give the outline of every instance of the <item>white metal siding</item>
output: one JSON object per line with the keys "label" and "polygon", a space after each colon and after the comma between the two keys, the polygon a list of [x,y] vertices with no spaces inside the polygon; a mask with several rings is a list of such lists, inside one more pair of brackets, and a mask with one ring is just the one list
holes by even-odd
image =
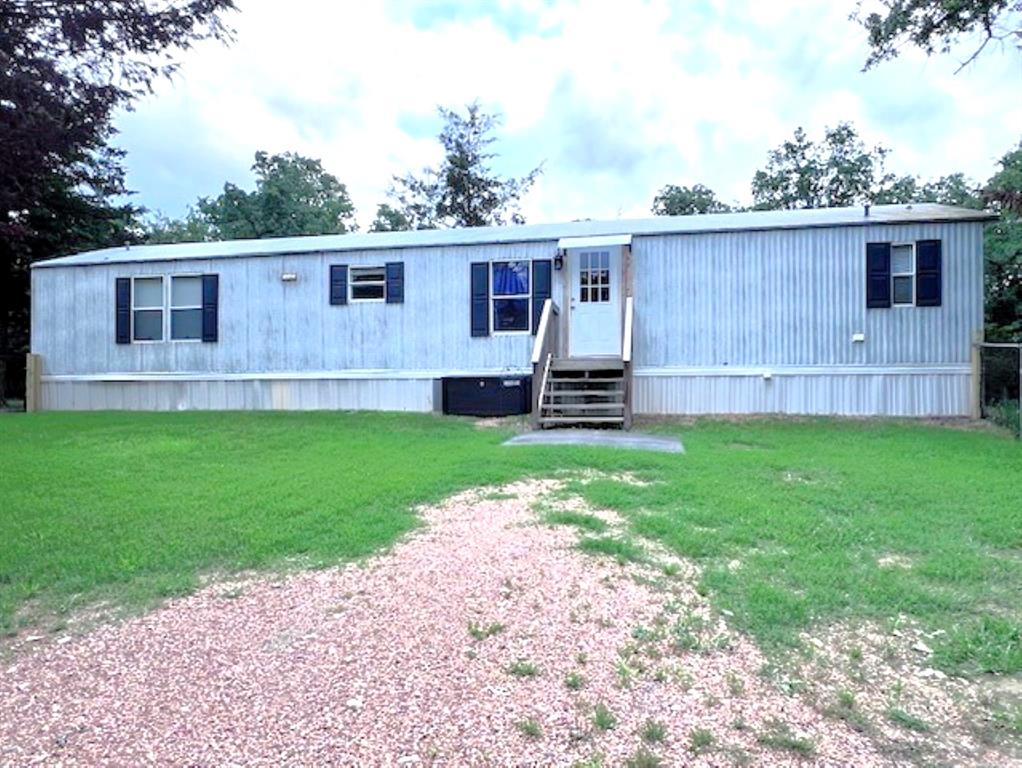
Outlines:
{"label": "white metal siding", "polygon": [[[530,334],[470,337],[470,262],[554,257],[556,241],[489,245],[455,245],[398,249],[33,269],[32,347],[43,359],[45,408],[177,409],[182,408],[343,408],[432,410],[432,378],[454,373],[526,369],[533,340]],[[961,415],[968,412],[970,342],[982,325],[982,223],[958,222],[638,236],[634,238],[636,413],[793,413],[915,415]],[[220,340],[216,343],[114,344],[114,281],[117,276],[196,273],[220,274]],[[865,243],[872,241],[912,241],[930,238],[943,240],[943,306],[865,309]],[[328,304],[328,273],[330,264],[382,264],[389,260],[405,262],[405,304]],[[553,297],[561,297],[566,270],[554,273]],[[298,274],[297,282],[281,282],[285,271]],[[157,374],[173,374],[196,381],[161,379]],[[865,333],[865,343],[852,342],[854,333]]]}
{"label": "white metal siding", "polygon": [[310,380],[283,379],[113,382],[109,381],[47,381],[42,384],[42,408],[48,410],[355,410],[430,411],[434,409],[432,379],[382,379]]}
{"label": "white metal siding", "polygon": [[[640,367],[675,366],[886,365],[910,363],[969,363],[972,333],[982,328],[982,224],[959,223],[748,232],[635,238],[633,245],[635,257],[635,362]],[[912,241],[937,237],[943,241],[943,306],[865,309],[865,243],[873,241]],[[865,343],[853,343],[853,333],[865,333]]]}

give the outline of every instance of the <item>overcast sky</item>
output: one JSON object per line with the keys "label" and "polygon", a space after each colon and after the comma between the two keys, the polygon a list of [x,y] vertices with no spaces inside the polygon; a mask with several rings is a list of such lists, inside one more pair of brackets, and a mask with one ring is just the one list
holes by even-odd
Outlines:
{"label": "overcast sky", "polygon": [[250,187],[253,153],[293,151],[317,158],[349,188],[363,226],[370,222],[392,176],[439,161],[437,105],[456,106],[478,99],[485,110],[503,113],[496,168],[516,176],[543,162],[544,173],[523,205],[529,222],[647,216],[655,192],[666,183],[708,185],[727,201],[749,202],[751,174],[765,163],[767,153],[801,125],[814,136],[841,120],[851,120],[867,141],[891,147],[890,170],[929,177],[959,171],[985,181],[999,158],[1022,138],[1022,57],[1014,49],[993,49],[963,73],[953,74],[966,50],[929,59],[914,51],[867,74],[860,71],[867,54],[864,30],[848,19],[854,0],[582,2],[545,2],[541,0],[338,2],[331,0],[237,0],[240,11],[229,18],[238,33],[230,48],[207,42],[181,56],[180,74],[117,120],[136,203],[177,217],[200,195],[215,195],[227,180]]}

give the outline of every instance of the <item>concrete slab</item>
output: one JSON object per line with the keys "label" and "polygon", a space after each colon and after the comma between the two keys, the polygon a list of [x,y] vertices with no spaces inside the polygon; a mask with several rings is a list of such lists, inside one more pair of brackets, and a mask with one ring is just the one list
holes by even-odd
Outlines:
{"label": "concrete slab", "polygon": [[594,446],[673,453],[684,453],[682,442],[675,438],[620,431],[577,429],[564,429],[562,430],[541,430],[520,434],[505,441],[504,445],[512,446],[531,445],[567,445]]}

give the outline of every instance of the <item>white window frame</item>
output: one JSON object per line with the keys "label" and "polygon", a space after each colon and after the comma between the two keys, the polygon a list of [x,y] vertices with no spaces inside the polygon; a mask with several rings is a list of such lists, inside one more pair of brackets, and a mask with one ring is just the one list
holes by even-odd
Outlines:
{"label": "white window frame", "polygon": [[[167,314],[166,310],[167,298],[166,294],[168,282],[165,276],[161,274],[131,276],[131,297],[130,330],[129,338],[132,344],[155,344],[164,343],[167,339]],[[136,311],[161,311],[161,339],[135,339],[135,317]],[[136,288],[136,280],[153,280],[155,279],[161,280],[162,304],[158,307],[149,306],[145,307],[136,307],[136,299],[138,294]]]}
{"label": "white window frame", "polygon": [[[916,270],[917,266],[916,257],[916,248],[914,242],[891,242],[891,307],[914,307],[916,303]],[[909,247],[911,250],[911,271],[907,272],[894,272],[894,248]],[[906,277],[910,278],[911,291],[911,300],[908,302],[897,302],[895,299],[895,277]]]}
{"label": "white window frame", "polygon": [[[166,339],[171,342],[176,343],[202,343],[202,330],[200,325],[200,334],[198,338],[176,339],[172,338],[172,314],[174,310],[192,310],[197,309],[201,311],[203,309],[201,288],[201,282],[203,275],[200,273],[182,273],[170,275],[166,285],[166,302],[167,306],[166,317]],[[179,278],[198,278],[200,281],[200,303],[197,305],[177,306],[173,304],[173,280]]]}
{"label": "white window frame", "polygon": [[[142,274],[130,276],[131,284],[130,344],[190,343],[202,343],[203,338],[174,339],[171,334],[172,326],[171,317],[173,309],[202,309],[201,300],[199,305],[179,306],[173,305],[172,281],[176,278],[202,278],[204,273],[186,273]],[[161,311],[162,315],[161,326],[162,338],[158,340],[136,339],[134,335],[135,331],[135,311]],[[136,307],[136,301],[137,293],[135,285],[137,280],[160,279],[162,288],[162,303],[160,307]]]}
{"label": "white window frame", "polygon": [[[489,261],[489,289],[490,305],[489,309],[490,335],[531,335],[533,314],[532,297],[533,264],[531,259],[506,258]],[[493,289],[493,283],[494,265],[515,263],[518,262],[528,264],[528,293],[497,296]],[[501,300],[524,299],[528,301],[527,320],[527,325],[525,329],[504,330],[495,328],[496,311],[495,306],[496,301]]]}
{"label": "white window frame", "polygon": [[[387,294],[386,265],[349,265],[347,278],[348,286],[348,299],[350,303],[377,303],[386,302]],[[378,285],[382,286],[382,296],[378,298],[355,298],[354,293],[355,284],[354,275],[355,271],[366,271],[369,270],[379,270],[382,274],[381,280],[359,283],[363,286],[370,285]]]}

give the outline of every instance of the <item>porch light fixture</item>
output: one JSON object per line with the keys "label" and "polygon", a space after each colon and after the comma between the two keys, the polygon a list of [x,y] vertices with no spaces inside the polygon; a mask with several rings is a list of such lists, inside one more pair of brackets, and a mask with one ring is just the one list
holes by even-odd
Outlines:
{"label": "porch light fixture", "polygon": [[555,256],[553,261],[553,265],[555,270],[559,271],[563,269],[564,257],[565,249],[558,249]]}

